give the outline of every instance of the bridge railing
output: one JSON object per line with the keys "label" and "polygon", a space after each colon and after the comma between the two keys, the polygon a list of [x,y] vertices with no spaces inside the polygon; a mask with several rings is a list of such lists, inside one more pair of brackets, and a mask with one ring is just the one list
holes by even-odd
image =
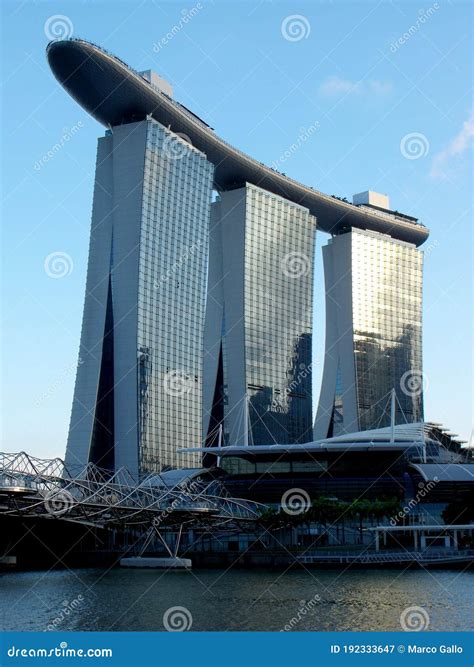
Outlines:
{"label": "bridge railing", "polygon": [[150,521],[157,515],[168,517],[184,512],[195,515],[204,514],[223,520],[256,520],[267,507],[249,501],[231,498],[219,479],[205,479],[207,470],[200,475],[194,474],[173,486],[162,484],[157,485],[151,477],[137,484],[125,468],[112,474],[91,464],[82,468],[74,478],[61,459],[46,460],[31,457],[23,451],[18,454],[0,454],[0,494],[9,495],[15,501],[0,508],[1,513],[17,514],[21,512],[41,516],[52,514],[68,515],[68,519],[84,516],[87,520],[104,521],[126,521],[132,517],[137,520]]}

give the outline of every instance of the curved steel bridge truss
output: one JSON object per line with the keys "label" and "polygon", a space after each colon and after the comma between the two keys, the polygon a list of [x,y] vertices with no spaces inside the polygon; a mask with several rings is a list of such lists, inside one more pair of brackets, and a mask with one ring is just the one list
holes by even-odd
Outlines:
{"label": "curved steel bridge truss", "polygon": [[149,475],[138,484],[123,467],[113,474],[92,464],[74,470],[67,466],[62,459],[40,459],[21,452],[16,454],[0,453],[0,516],[15,516],[50,519],[58,518],[83,524],[106,528],[146,528],[194,526],[235,526],[243,522],[256,522],[267,507],[258,503],[230,497],[222,483],[207,470],[183,471],[181,478],[177,472]]}

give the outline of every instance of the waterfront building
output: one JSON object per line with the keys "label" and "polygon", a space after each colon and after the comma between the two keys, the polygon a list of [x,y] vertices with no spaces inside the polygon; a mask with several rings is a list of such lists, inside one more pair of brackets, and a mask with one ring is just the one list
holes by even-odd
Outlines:
{"label": "waterfront building", "polygon": [[451,435],[437,423],[417,423],[394,425],[317,440],[299,445],[287,444],[236,446],[223,447],[218,451],[212,446],[203,450],[217,462],[221,477],[232,497],[242,497],[268,504],[278,509],[287,498],[309,505],[319,498],[349,502],[365,499],[372,501],[396,499],[402,503],[419,495],[420,507],[411,507],[412,513],[420,521],[425,514],[427,522],[443,522],[441,515],[447,504],[453,503],[467,508],[471,506],[474,483],[474,468],[470,451],[465,449],[463,441]]}
{"label": "waterfront building", "polygon": [[353,228],[336,236],[323,248],[326,298],[326,338],[323,376],[315,427],[315,438],[321,438],[386,426],[390,420],[390,393],[394,388],[396,396],[396,423],[418,422],[423,419],[422,324],[422,282],[423,254],[414,245],[377,232]]}
{"label": "waterfront building", "polygon": [[222,444],[268,444],[278,442],[302,443],[312,439],[311,347],[312,343],[313,262],[316,221],[305,208],[250,184],[223,193],[213,205],[210,239],[210,253],[204,355],[204,415],[203,434],[205,442],[216,444],[220,437]]}
{"label": "waterfront building", "polygon": [[381,210],[380,206],[355,204],[303,184],[258,161],[226,142],[205,121],[170,96],[171,89],[162,84],[161,77],[153,76],[149,72],[139,73],[121,60],[98,46],[82,39],[54,40],[46,48],[50,67],[60,83],[85,110],[106,127],[113,126],[149,115],[173,132],[187,137],[194,147],[203,152],[214,166],[214,184],[219,191],[229,190],[245,183],[252,183],[265,190],[307,208],[311,214],[317,218],[319,230],[332,234],[354,227],[387,233],[393,237],[419,246],[429,237],[429,230],[413,218],[402,216],[393,211]]}
{"label": "waterfront building", "polygon": [[65,462],[71,464],[91,462],[112,470],[125,466],[135,478],[169,467],[200,465],[197,455],[176,455],[177,446],[192,446],[200,442],[202,414],[202,356],[208,236],[213,168],[203,153],[153,119],[113,126],[98,142],[98,147],[86,291],[78,367]]}
{"label": "waterfront building", "polygon": [[[362,193],[351,203],[298,182],[250,157],[220,138],[208,124],[174,98],[171,86],[154,72],[137,72],[105,50],[82,39],[53,40],[47,47],[47,58],[56,78],[80,105],[109,130],[99,144],[90,252],[80,356],[66,457],[69,463],[92,461],[113,471],[124,465],[136,476],[169,467],[198,466],[197,453],[183,452],[177,460],[177,449],[214,444],[268,444],[275,441],[300,444],[311,439],[311,344],[314,226],[333,237],[324,254],[328,295],[326,361],[316,429],[317,437],[383,425],[384,414],[379,401],[395,386],[398,404],[408,422],[422,419],[422,395],[406,397],[397,388],[406,372],[421,372],[421,256],[417,249],[427,238],[430,231],[415,219],[389,209],[387,199],[372,192]],[[211,186],[220,194],[212,213],[211,250],[207,267]],[[340,313],[335,311],[330,296],[341,300]],[[204,337],[204,314],[208,273],[206,332]],[[344,276],[344,288],[335,283]]]}

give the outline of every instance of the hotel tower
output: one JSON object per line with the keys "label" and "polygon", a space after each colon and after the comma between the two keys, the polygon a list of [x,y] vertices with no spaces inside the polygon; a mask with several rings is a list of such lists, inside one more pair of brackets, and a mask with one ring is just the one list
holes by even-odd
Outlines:
{"label": "hotel tower", "polygon": [[66,454],[68,465],[92,462],[112,471],[125,466],[135,478],[172,468],[195,467],[203,464],[196,448],[207,445],[301,444],[312,440],[312,338],[313,260],[316,227],[331,238],[324,250],[326,293],[326,348],[322,388],[314,432],[318,438],[386,424],[384,401],[395,388],[399,421],[418,421],[423,418],[422,391],[413,386],[421,374],[421,306],[422,254],[417,248],[428,238],[429,230],[412,217],[390,210],[386,197],[364,192],[350,203],[296,181],[250,157],[221,138],[206,122],[174,98],[171,86],[154,72],[138,72],[105,50],[83,39],[55,40],[48,45],[47,56],[54,75],[66,91],[107,130],[98,144],[88,269],[78,368]]}

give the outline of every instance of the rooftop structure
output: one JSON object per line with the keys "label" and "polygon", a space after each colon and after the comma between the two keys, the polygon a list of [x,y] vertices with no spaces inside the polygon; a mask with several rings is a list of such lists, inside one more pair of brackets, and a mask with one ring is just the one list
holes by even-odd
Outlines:
{"label": "rooftop structure", "polygon": [[328,233],[335,234],[347,228],[355,227],[381,232],[401,240],[420,245],[428,238],[429,230],[412,219],[394,212],[383,212],[367,207],[357,206],[302,184],[257,161],[221,139],[210,126],[118,58],[91,43],[81,39],[52,41],[47,48],[47,57],[52,70],[59,82],[84,109],[106,127],[118,125],[135,120],[144,120],[148,114],[175,133],[184,134],[195,147],[206,154],[208,160],[216,166],[214,178],[216,188],[222,190],[251,183],[305,207],[317,218],[318,228]]}
{"label": "rooftop structure", "polygon": [[448,462],[459,463],[463,460],[468,460],[467,452],[462,449],[459,442],[448,443],[438,437],[441,431],[433,429],[433,424],[419,422],[402,424],[335,436],[301,444],[293,444],[285,443],[281,444],[263,445],[233,446],[193,448],[191,452],[211,453],[221,458],[229,456],[243,455],[248,456],[259,456],[291,454],[297,455],[306,453],[311,454],[320,452],[385,451],[412,450],[413,456],[423,458],[423,451],[424,447],[433,463]]}
{"label": "rooftop structure", "polygon": [[390,210],[389,196],[372,191],[367,191],[359,193],[353,195],[353,205],[365,205],[372,206],[388,210]]}
{"label": "rooftop structure", "polygon": [[323,498],[352,502],[362,498],[374,501],[395,498],[406,505],[410,499],[416,498],[418,491],[424,490],[417,500],[424,501],[413,514],[426,516],[426,522],[442,522],[442,511],[451,503],[468,506],[474,487],[474,466],[468,453],[460,449],[456,453],[437,440],[431,426],[420,422],[351,433],[302,444],[290,444],[208,447],[201,449],[210,465],[213,457],[216,472],[220,470],[223,474],[222,480],[231,495],[277,506],[287,497],[303,498],[309,505],[311,499]]}

